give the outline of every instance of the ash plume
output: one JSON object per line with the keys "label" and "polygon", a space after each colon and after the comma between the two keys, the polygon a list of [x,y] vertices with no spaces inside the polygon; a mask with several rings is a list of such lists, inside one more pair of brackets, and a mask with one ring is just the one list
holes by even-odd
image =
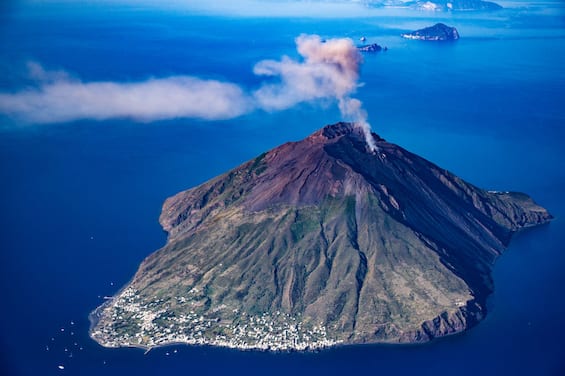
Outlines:
{"label": "ash plume", "polygon": [[285,56],[278,60],[262,60],[254,66],[254,74],[265,77],[265,82],[255,90],[249,91],[234,83],[202,79],[191,76],[173,76],[136,82],[117,82],[103,81],[85,82],[63,71],[48,71],[36,62],[28,63],[28,75],[34,84],[15,92],[0,92],[0,113],[6,114],[24,122],[43,123],[67,122],[82,119],[104,120],[114,118],[128,118],[140,121],[150,121],[180,118],[194,118],[208,120],[231,119],[257,110],[272,111],[286,110],[302,102],[336,103],[344,119],[355,123],[363,131],[370,151],[376,148],[361,100],[351,97],[359,85],[359,76],[362,57],[351,39],[339,38],[323,41],[318,35],[302,35],[296,38],[296,46],[301,59],[297,60]]}
{"label": "ash plume", "polygon": [[375,151],[376,147],[367,118],[367,113],[363,110],[361,101],[351,97],[359,85],[358,82],[362,57],[352,40],[347,38],[331,39],[324,41],[317,35],[302,35],[296,38],[297,51],[303,57],[303,61],[297,61],[284,56],[280,61],[270,60],[265,60],[258,63],[254,69],[254,73],[258,75],[279,77],[280,82],[265,84],[253,94],[260,108],[267,110],[280,110],[288,108],[302,102],[309,102],[317,100],[336,100],[343,117],[347,120],[351,121],[361,128],[371,151]]}

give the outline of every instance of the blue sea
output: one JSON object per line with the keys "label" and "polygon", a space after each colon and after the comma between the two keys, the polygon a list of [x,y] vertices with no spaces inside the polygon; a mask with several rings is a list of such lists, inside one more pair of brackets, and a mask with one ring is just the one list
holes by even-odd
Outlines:
{"label": "blue sea", "polygon": [[[141,261],[167,240],[158,222],[161,205],[168,196],[198,184],[286,141],[299,140],[321,127],[341,120],[334,104],[307,103],[279,112],[257,111],[231,120],[213,121],[179,119],[145,122],[124,119],[86,120],[49,124],[28,124],[0,114],[0,375],[403,375],[457,374],[462,375],[565,375],[565,199],[565,4],[558,0],[500,2],[508,8],[494,13],[436,13],[361,8],[311,9],[301,18],[300,7],[281,16],[257,12],[186,9],[179,4],[97,2],[9,1],[0,6],[0,93],[13,93],[26,87],[25,64],[32,60],[51,70],[63,70],[83,81],[131,82],[174,75],[186,75],[232,82],[249,89],[260,86],[261,78],[253,75],[253,65],[263,59],[297,58],[294,39],[303,32],[328,37],[363,37],[388,47],[387,52],[365,55],[357,97],[363,102],[375,132],[486,189],[525,191],[555,216],[553,223],[518,234],[494,268],[495,293],[489,299],[489,316],[471,331],[418,346],[350,346],[314,353],[269,353],[183,346],[156,349],[145,355],[140,349],[104,349],[88,337],[88,314],[129,281]],[[430,25],[439,21],[458,28],[462,39],[453,43],[428,43],[401,39],[398,34]]]}

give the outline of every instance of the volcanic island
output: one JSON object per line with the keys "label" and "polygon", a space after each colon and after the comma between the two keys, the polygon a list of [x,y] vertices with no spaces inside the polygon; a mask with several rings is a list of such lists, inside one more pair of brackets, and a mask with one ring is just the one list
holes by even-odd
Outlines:
{"label": "volcanic island", "polygon": [[401,34],[402,37],[406,39],[410,39],[428,41],[454,41],[460,38],[459,34],[456,28],[448,26],[442,23],[437,23],[435,25],[414,31],[409,33]]}
{"label": "volcanic island", "polygon": [[212,345],[239,349],[282,350],[314,350],[338,345],[380,343],[395,344],[420,343],[467,330],[485,317],[487,296],[493,292],[492,266],[517,231],[549,222],[552,216],[524,193],[487,191],[471,185],[444,169],[372,133],[377,149],[368,148],[363,131],[351,123],[340,122],[323,128],[301,141],[286,143],[208,182],[170,197],[164,203],[160,223],[169,236],[166,245],[145,259],[130,282],[91,314],[90,336],[104,347],[141,347],[146,349],[173,344]]}

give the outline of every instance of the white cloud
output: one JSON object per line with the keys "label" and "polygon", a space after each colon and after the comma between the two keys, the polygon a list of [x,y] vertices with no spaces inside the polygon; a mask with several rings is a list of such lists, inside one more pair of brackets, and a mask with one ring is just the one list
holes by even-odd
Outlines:
{"label": "white cloud", "polygon": [[258,75],[278,77],[278,82],[265,84],[254,93],[260,107],[269,110],[278,110],[288,108],[298,103],[322,99],[340,99],[354,92],[357,86],[361,56],[352,40],[344,38],[322,41],[320,37],[315,35],[302,35],[296,39],[297,49],[305,61],[297,61],[286,57],[279,61],[267,60],[259,62],[254,69],[254,73]]}
{"label": "white cloud", "polygon": [[236,117],[250,111],[252,104],[241,88],[233,84],[210,80],[204,80],[187,76],[174,76],[172,77],[129,83],[101,82],[83,82],[66,78],[52,79],[36,88],[31,88],[15,93],[0,93],[0,112],[8,114],[26,122],[43,123],[63,122],[86,118],[100,120],[115,118],[130,118],[142,121],[149,121],[176,118],[198,118],[210,120],[226,119]]}

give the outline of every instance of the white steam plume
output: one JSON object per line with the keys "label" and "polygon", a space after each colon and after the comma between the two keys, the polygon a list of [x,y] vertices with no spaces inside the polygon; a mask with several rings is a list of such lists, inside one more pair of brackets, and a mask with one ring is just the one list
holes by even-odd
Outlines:
{"label": "white steam plume", "polygon": [[363,109],[361,101],[355,98],[347,97],[339,100],[339,108],[342,115],[347,120],[351,119],[362,131],[364,135],[367,145],[372,152],[376,152],[377,148],[375,141],[372,135],[371,127],[367,120],[367,112]]}
{"label": "white steam plume", "polygon": [[301,35],[296,40],[297,50],[304,60],[298,61],[285,56],[280,61],[264,60],[254,66],[254,74],[273,77],[276,82],[265,83],[253,92],[247,92],[236,84],[185,76],[173,76],[165,78],[155,78],[140,82],[85,82],[73,78],[64,71],[46,71],[37,63],[28,64],[29,75],[36,85],[14,93],[0,93],[0,112],[28,122],[39,123],[65,122],[80,119],[104,120],[114,118],[129,118],[141,121],[148,121],[178,118],[195,118],[213,120],[234,118],[258,109],[273,111],[288,109],[301,102],[336,101],[344,119],[353,122],[362,129],[369,147],[373,152],[376,148],[367,119],[367,113],[363,110],[361,101],[351,97],[358,86],[359,70],[362,59],[352,40],[343,38],[324,41],[317,35]]}
{"label": "white steam plume", "polygon": [[307,102],[322,99],[336,99],[343,117],[353,122],[362,129],[367,143],[371,151],[375,151],[376,147],[367,118],[367,113],[363,110],[361,101],[350,97],[358,86],[359,72],[362,59],[361,55],[351,39],[331,39],[324,42],[318,35],[302,35],[296,38],[297,50],[304,59],[303,63],[286,57],[279,61],[265,60],[258,63],[253,70],[256,75],[277,76],[281,79],[278,83],[265,84],[253,94],[259,107],[268,110],[279,110],[291,107],[301,102]]}
{"label": "white steam plume", "polygon": [[142,121],[149,121],[185,117],[199,118],[212,120],[233,118],[248,112],[252,106],[247,96],[237,85],[185,76],[176,76],[168,78],[154,79],[133,83],[91,82],[87,83],[65,78],[43,83],[37,88],[33,88],[10,94],[0,92],[0,112],[8,114],[28,122],[41,123],[63,122],[81,119],[90,119],[103,120],[113,118],[130,118]]}

